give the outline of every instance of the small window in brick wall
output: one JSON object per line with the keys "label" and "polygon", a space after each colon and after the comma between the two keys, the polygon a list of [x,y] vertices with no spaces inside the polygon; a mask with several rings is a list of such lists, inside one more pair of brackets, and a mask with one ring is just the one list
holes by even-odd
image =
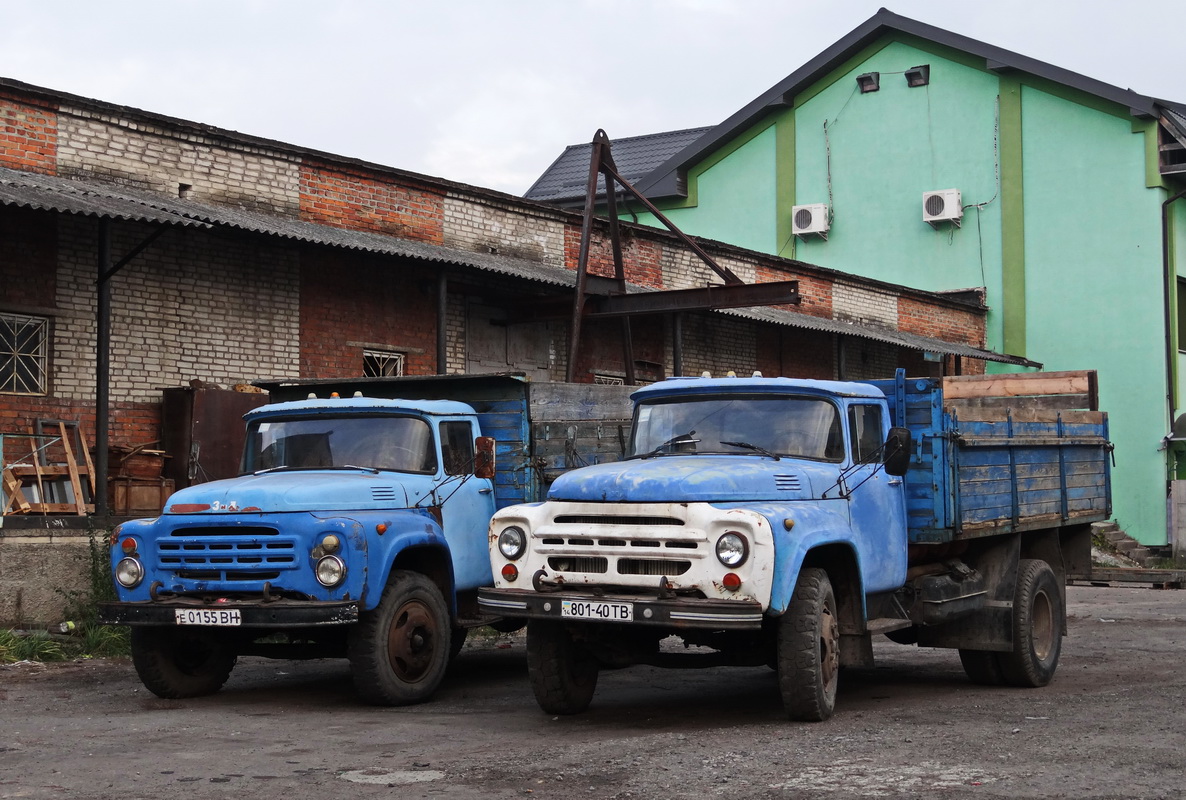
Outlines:
{"label": "small window in brick wall", "polygon": [[372,349],[363,349],[363,377],[399,377],[404,375],[405,353]]}
{"label": "small window in brick wall", "polygon": [[48,389],[48,354],[50,325],[48,318],[0,312],[0,393],[30,395],[45,395]]}
{"label": "small window in brick wall", "polygon": [[594,374],[593,384],[602,385],[624,385],[625,381],[624,377],[602,374]]}

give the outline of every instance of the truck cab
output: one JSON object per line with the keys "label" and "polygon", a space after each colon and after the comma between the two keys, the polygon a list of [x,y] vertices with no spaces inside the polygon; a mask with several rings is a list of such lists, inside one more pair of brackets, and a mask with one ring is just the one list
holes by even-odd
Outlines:
{"label": "truck cab", "polygon": [[165,696],[189,696],[215,690],[227,679],[237,654],[348,655],[362,696],[377,703],[398,704],[420,700],[438,684],[451,653],[464,638],[456,599],[491,581],[484,531],[494,509],[492,440],[483,440],[473,408],[458,401],[331,397],[270,404],[249,412],[241,476],[198,485],[174,493],[160,517],[123,523],[113,531],[112,566],[119,601],[104,606],[105,621],[133,625],[133,662],[148,688]]}

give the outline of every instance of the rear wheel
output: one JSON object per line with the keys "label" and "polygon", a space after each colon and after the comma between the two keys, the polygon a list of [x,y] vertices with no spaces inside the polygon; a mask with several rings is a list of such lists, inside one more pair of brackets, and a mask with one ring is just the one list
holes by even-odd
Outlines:
{"label": "rear wheel", "polygon": [[157,696],[169,699],[189,698],[211,694],[219,690],[227,680],[236,662],[236,655],[221,637],[203,628],[131,627],[131,647],[133,663],[142,683]]}
{"label": "rear wheel", "polygon": [[365,701],[377,705],[399,706],[421,702],[433,694],[445,674],[453,641],[448,610],[439,588],[423,574],[397,569],[392,574],[377,607],[363,615],[349,635],[348,655],[356,688]]}
{"label": "rear wheel", "polygon": [[966,675],[974,684],[989,686],[998,686],[1004,683],[998,652],[959,649],[959,656]]}
{"label": "rear wheel", "polygon": [[529,679],[537,701],[542,710],[550,714],[575,714],[585,711],[590,704],[595,691],[599,672],[599,664],[596,658],[575,641],[565,624],[547,620],[532,620],[528,623],[526,644]]}
{"label": "rear wheel", "polygon": [[1013,612],[1013,651],[997,655],[1005,683],[1020,687],[1038,687],[1047,685],[1055,673],[1060,655],[1062,635],[1063,603],[1059,583],[1049,565],[1043,560],[1024,559],[1019,562],[1017,586]]}
{"label": "rear wheel", "polygon": [[791,719],[803,721],[821,721],[829,718],[834,711],[839,679],[839,626],[834,592],[826,571],[819,568],[807,568],[801,572],[789,606],[781,619],[778,634],[778,680],[784,706]]}

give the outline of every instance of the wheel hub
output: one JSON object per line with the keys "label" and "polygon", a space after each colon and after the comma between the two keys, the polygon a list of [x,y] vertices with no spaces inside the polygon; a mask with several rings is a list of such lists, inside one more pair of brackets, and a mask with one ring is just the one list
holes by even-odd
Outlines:
{"label": "wheel hub", "polygon": [[418,600],[410,600],[398,608],[394,616],[388,635],[387,650],[392,670],[403,681],[411,683],[422,679],[430,669],[433,659],[438,633],[429,606]]}

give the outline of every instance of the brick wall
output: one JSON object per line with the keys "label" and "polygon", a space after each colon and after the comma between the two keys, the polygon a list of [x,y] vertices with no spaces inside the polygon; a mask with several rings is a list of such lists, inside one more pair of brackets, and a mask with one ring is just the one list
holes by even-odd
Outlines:
{"label": "brick wall", "polygon": [[444,206],[444,190],[385,180],[358,170],[337,167],[321,162],[305,160],[300,167],[300,216],[302,220],[319,224],[385,234],[402,238],[443,244]]}
{"label": "brick wall", "polygon": [[0,309],[19,310],[23,307],[50,309],[55,305],[56,290],[57,220],[54,216],[23,209],[11,209],[0,215],[0,298],[4,302]]}
{"label": "brick wall", "polygon": [[940,306],[909,297],[903,297],[899,299],[895,326],[905,331],[931,337],[983,347],[985,339],[985,330],[983,317],[970,309],[966,311]]}
{"label": "brick wall", "polygon": [[0,166],[32,172],[55,174],[58,142],[57,115],[52,105],[34,100],[18,98],[0,91]]}
{"label": "brick wall", "polygon": [[190,187],[186,196],[193,200],[295,216],[300,177],[295,160],[261,148],[246,146],[228,147],[224,139],[193,132],[181,131],[77,108],[61,109],[57,172],[62,175],[104,179],[177,197],[182,183]]}
{"label": "brick wall", "polygon": [[313,248],[308,248],[301,253],[300,376],[314,378],[339,378],[358,377],[363,374],[363,349],[369,347],[406,353],[405,375],[435,374],[436,370],[436,281],[432,271],[416,263]]}
{"label": "brick wall", "polygon": [[[298,309],[298,273],[295,247],[263,246],[248,238],[227,238],[187,228],[172,229],[112,279],[111,398],[124,401],[156,402],[161,387],[185,385],[194,378],[224,386],[268,377],[295,377],[297,373]],[[57,398],[85,401],[94,398],[97,222],[91,218],[66,216],[60,220],[57,308],[52,389]],[[117,225],[113,226],[112,253],[126,253],[151,231],[147,226]]]}
{"label": "brick wall", "polygon": [[[566,266],[566,228],[572,225],[554,215],[514,207],[508,204],[482,200],[451,193],[444,198],[442,243],[446,246],[467,251],[496,254],[524,259],[558,267]],[[575,268],[575,256],[570,266]]]}

